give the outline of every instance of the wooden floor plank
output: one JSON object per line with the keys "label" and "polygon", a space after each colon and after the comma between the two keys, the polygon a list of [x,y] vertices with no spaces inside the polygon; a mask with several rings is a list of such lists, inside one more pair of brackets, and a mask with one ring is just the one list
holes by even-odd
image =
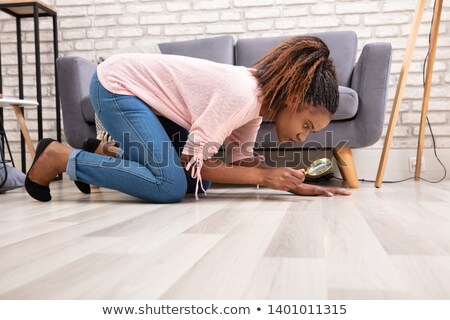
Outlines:
{"label": "wooden floor plank", "polygon": [[322,240],[324,236],[324,232],[322,204],[322,198],[317,198],[294,202],[290,205],[265,254],[266,257],[286,257],[325,258],[325,251],[324,242]]}
{"label": "wooden floor plank", "polygon": [[213,248],[186,274],[169,289],[161,298],[166,299],[222,299],[239,298],[243,296],[248,282],[258,266],[259,262],[269,243],[289,204],[289,202],[279,204],[277,210],[265,209],[261,206],[257,207],[247,214],[234,229],[224,236],[222,240]]}
{"label": "wooden floor plank", "polygon": [[262,299],[266,300],[275,299],[288,300],[323,299],[327,299],[326,263],[326,259],[315,259],[271,257],[264,257],[261,261],[253,276],[251,281],[248,286],[243,297],[245,299]]}
{"label": "wooden floor plank", "polygon": [[[117,239],[105,238],[81,238],[60,243],[49,243],[44,246],[42,244],[38,252],[31,249],[36,245],[27,243],[26,248],[23,244],[11,246],[7,253],[1,251],[2,263],[0,269],[0,295],[29,283],[53,271],[66,266],[77,260],[87,256],[92,253],[97,251],[101,248],[117,241]],[[40,299],[40,294],[36,291],[32,291],[34,299]]]}
{"label": "wooden floor plank", "polygon": [[328,269],[327,270],[327,283],[329,289],[383,290],[396,290],[404,287],[404,284],[398,276],[398,273],[391,262],[387,253],[381,245],[373,232],[362,216],[360,211],[355,205],[352,197],[348,197],[333,201],[335,199],[327,199],[330,201],[324,201],[324,222],[325,228],[323,240],[325,243],[325,251]]}
{"label": "wooden floor plank", "polygon": [[181,234],[171,241],[153,252],[146,254],[132,254],[128,255],[114,254],[91,254],[66,265],[46,275],[21,286],[0,296],[0,298],[13,299],[156,299],[165,291],[219,240],[222,236],[214,235],[205,235]]}
{"label": "wooden floor plank", "polygon": [[450,299],[450,256],[440,257],[414,256],[392,256],[391,259],[400,273],[408,287],[406,291],[403,294],[396,297],[391,295],[389,298],[394,299]]}
{"label": "wooden floor plank", "polygon": [[0,299],[293,299],[450,299],[450,180],[437,184],[411,181],[374,188],[372,183],[363,183],[348,197],[300,197],[284,192],[250,186],[215,185],[197,201],[193,195],[189,195],[179,204],[149,204],[118,192],[102,188],[93,190],[91,195],[80,194],[71,181],[65,179],[51,183],[53,200],[49,203],[40,203],[30,198],[22,188],[0,195],[2,203],[0,214]]}

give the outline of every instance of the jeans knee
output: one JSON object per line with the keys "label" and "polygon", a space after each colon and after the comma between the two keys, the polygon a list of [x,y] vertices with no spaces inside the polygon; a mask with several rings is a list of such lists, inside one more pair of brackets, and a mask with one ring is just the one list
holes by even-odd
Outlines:
{"label": "jeans knee", "polygon": [[170,179],[170,181],[165,181],[160,187],[161,193],[159,199],[160,203],[174,203],[181,202],[184,198],[186,194],[187,188],[187,182],[185,177],[181,176],[181,177],[177,176],[176,178]]}

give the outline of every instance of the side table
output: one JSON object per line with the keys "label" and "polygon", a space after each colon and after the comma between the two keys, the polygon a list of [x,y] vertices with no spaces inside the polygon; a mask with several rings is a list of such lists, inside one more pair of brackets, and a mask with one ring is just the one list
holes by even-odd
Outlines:
{"label": "side table", "polygon": [[[19,99],[24,100],[23,66],[22,55],[22,38],[21,19],[26,18],[33,18],[34,22],[35,65],[37,110],[38,132],[38,140],[43,139],[42,94],[41,71],[40,46],[39,23],[39,17],[51,17],[53,24],[53,38],[55,89],[56,129],[57,140],[61,142],[61,118],[60,103],[58,83],[56,68],[56,60],[58,56],[57,23],[57,11],[49,5],[39,0],[32,1],[28,0],[0,0],[0,10],[16,18],[17,53],[18,63],[18,77]],[[22,133],[21,138],[21,149],[22,171],[26,172],[25,142],[25,138]],[[2,79],[0,73],[0,92],[2,92]],[[0,71],[1,69],[1,56],[0,58]]]}
{"label": "side table", "polygon": [[16,99],[16,98],[5,97],[1,98],[0,96],[0,108],[12,107],[15,113],[16,118],[19,125],[20,129],[28,148],[28,151],[33,159],[35,155],[35,149],[28,130],[26,124],[21,108],[28,107],[36,107],[39,105],[36,101]]}

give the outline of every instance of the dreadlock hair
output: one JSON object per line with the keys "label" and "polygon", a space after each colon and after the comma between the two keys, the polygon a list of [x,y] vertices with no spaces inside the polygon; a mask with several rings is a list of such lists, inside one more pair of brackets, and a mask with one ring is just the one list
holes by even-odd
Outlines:
{"label": "dreadlock hair", "polygon": [[294,112],[298,111],[307,103],[317,107],[324,107],[332,115],[336,112],[339,98],[338,85],[335,68],[329,54],[329,50],[325,43],[317,37],[307,36],[298,36],[289,38],[273,49],[257,63],[253,67],[252,74],[259,82],[260,94],[263,98],[262,109],[268,118],[273,119],[282,109],[289,108]]}

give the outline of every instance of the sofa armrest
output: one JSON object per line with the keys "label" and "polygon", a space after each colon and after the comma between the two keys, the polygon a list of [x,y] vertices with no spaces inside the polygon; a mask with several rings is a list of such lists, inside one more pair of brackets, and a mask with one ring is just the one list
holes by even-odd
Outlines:
{"label": "sofa armrest", "polygon": [[69,56],[67,57],[59,57],[56,62],[56,66],[60,91],[60,95],[65,135],[67,141],[72,147],[81,148],[85,138],[96,136],[95,125],[90,125],[84,118],[82,110],[82,100],[89,96],[89,90],[91,78],[96,70],[96,64],[81,57]]}
{"label": "sofa armrest", "polygon": [[366,143],[366,145],[371,145],[378,141],[382,133],[384,123],[390,72],[392,48],[390,43],[381,42],[371,43],[365,45],[353,71],[351,86],[358,94],[359,102],[358,110],[355,118],[355,122],[358,132]]}

